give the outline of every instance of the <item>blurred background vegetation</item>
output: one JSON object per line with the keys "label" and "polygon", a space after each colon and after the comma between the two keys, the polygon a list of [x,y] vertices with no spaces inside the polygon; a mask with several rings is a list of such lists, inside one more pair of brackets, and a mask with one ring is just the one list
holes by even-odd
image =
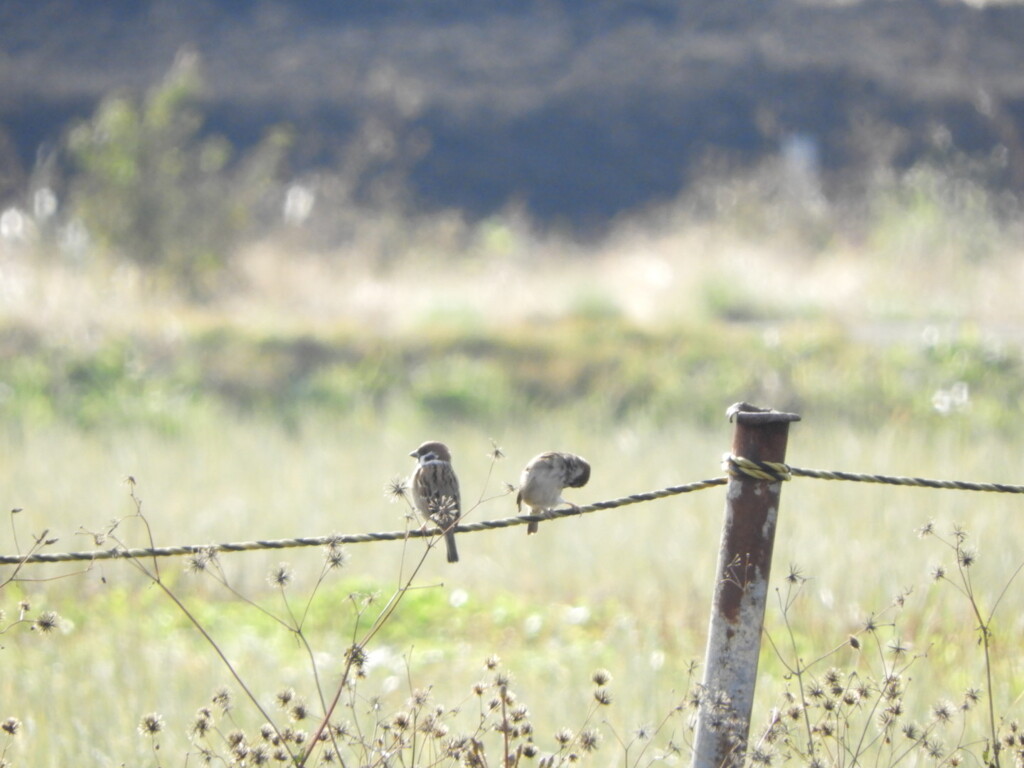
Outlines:
{"label": "blurred background vegetation", "polygon": [[243,150],[205,127],[202,64],[195,51],[182,51],[165,77],[137,96],[117,93],[101,98],[90,117],[74,123],[3,216],[5,308],[1,341],[7,360],[1,414],[13,424],[53,418],[85,426],[131,424],[173,429],[198,408],[220,407],[287,420],[304,410],[377,412],[398,401],[445,419],[517,419],[537,410],[576,410],[612,421],[677,418],[705,423],[718,418],[723,404],[743,397],[856,421],[943,417],[971,407],[973,424],[998,429],[1024,396],[1016,292],[1022,224],[1016,192],[996,184],[1008,150],[978,161],[950,144],[941,163],[925,158],[906,169],[888,168],[856,197],[826,198],[814,168],[771,154],[752,169],[708,177],[671,199],[623,213],[592,231],[557,227],[515,205],[482,217],[457,209],[421,210],[399,177],[386,205],[353,195],[372,163],[373,126],[348,149],[343,165],[305,182],[286,176],[292,131],[279,126]]}
{"label": "blurred background vegetation", "polygon": [[[427,436],[449,441],[477,518],[512,514],[502,488],[534,453],[554,447],[582,452],[596,469],[582,502],[715,475],[729,436],[723,410],[738,399],[803,413],[790,442],[793,463],[807,466],[1018,483],[1024,383],[1024,144],[1024,7],[1018,3],[860,2],[670,2],[406,3],[8,2],[0,8],[0,505],[17,509],[5,551],[46,527],[70,550],[90,543],[77,535],[132,509],[120,480],[136,475],[158,545],[399,528],[405,511],[382,501],[386,481],[411,469],[406,454]],[[721,497],[543,526],[539,537],[473,535],[458,570],[429,569],[464,602],[427,592],[396,631],[387,673],[404,679],[404,644],[417,637],[424,674],[444,692],[452,662],[496,651],[518,663],[540,714],[555,717],[577,705],[550,694],[550,681],[587,680],[590,665],[626,667],[635,689],[625,708],[651,721],[673,704],[661,681],[684,679],[687,661],[701,654]],[[33,765],[65,764],[103,733],[114,764],[136,748],[135,721],[169,689],[168,716],[187,717],[220,674],[170,615],[158,623],[177,632],[167,649],[133,617],[158,610],[115,565],[74,580],[11,585],[2,598],[53,601],[87,639],[68,666],[100,668],[74,692],[48,672],[69,646],[4,639],[32,673],[0,681],[0,704],[21,701],[20,717],[55,706],[85,737],[32,741]],[[906,555],[913,528],[933,516],[969,521],[993,560],[983,585],[998,589],[1017,565],[1019,514],[1010,501],[791,484],[776,561],[797,561],[814,580],[799,634],[836,646],[866,615],[924,576],[923,559]],[[290,684],[302,685],[301,665],[257,630],[252,644],[225,602],[208,617],[255,666],[270,652]],[[922,589],[910,631],[923,649],[975,621]],[[398,549],[383,546],[358,550],[353,577],[329,597],[393,582]],[[972,682],[971,642],[937,654],[931,686]],[[127,676],[143,681],[117,703],[83,713],[74,701]],[[253,554],[228,565],[237,585],[259,590],[270,561]],[[315,616],[335,650],[344,644],[329,607]],[[182,580],[186,590],[217,606],[218,593]],[[489,469],[490,437],[510,458]],[[201,691],[163,661],[174,653]]]}

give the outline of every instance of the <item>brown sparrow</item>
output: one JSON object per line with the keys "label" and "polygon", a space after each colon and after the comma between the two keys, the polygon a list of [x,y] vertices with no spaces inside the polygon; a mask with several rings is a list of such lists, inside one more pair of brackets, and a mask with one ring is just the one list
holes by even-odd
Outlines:
{"label": "brown sparrow", "polygon": [[427,441],[409,455],[419,461],[411,479],[411,489],[414,505],[426,522],[436,524],[444,533],[447,551],[447,561],[453,563],[459,560],[454,533],[451,529],[458,524],[461,514],[459,482],[451,463],[451,454],[447,446],[439,442]]}
{"label": "brown sparrow", "polygon": [[[533,458],[525,467],[520,478],[520,486],[517,498],[517,506],[521,512],[523,504],[530,506],[532,514],[540,514],[560,504],[569,504],[573,509],[578,507],[560,497],[564,487],[578,488],[585,485],[589,480],[591,468],[586,460],[573,454],[558,452],[545,452]],[[539,526],[538,522],[529,522],[527,530],[528,535],[536,533]]]}

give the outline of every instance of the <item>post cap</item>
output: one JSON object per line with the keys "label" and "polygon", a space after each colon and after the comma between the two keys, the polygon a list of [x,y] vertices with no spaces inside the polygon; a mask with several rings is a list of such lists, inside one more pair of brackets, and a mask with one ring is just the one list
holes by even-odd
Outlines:
{"label": "post cap", "polygon": [[762,424],[801,421],[800,414],[782,412],[769,408],[761,408],[745,402],[736,402],[728,408],[726,414],[730,422],[735,421],[742,424]]}

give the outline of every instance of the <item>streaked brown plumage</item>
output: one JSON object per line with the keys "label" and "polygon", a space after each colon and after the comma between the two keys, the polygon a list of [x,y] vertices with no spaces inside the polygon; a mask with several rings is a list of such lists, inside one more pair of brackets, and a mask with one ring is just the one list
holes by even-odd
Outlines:
{"label": "streaked brown plumage", "polygon": [[[561,496],[563,489],[567,487],[579,488],[589,481],[591,468],[586,460],[574,454],[561,452],[545,452],[533,458],[526,466],[521,475],[519,492],[517,496],[517,506],[521,512],[524,504],[528,506],[533,514],[541,514],[561,504],[568,504],[575,509],[576,505],[566,501]],[[527,529],[528,534],[537,533],[539,525],[537,522],[530,522]]]}
{"label": "streaked brown plumage", "polygon": [[453,563],[459,560],[454,533],[451,529],[457,524],[461,516],[461,503],[458,479],[451,464],[451,452],[445,444],[435,441],[427,441],[409,455],[419,461],[411,479],[411,491],[415,507],[426,522],[435,524],[444,532],[448,562]]}

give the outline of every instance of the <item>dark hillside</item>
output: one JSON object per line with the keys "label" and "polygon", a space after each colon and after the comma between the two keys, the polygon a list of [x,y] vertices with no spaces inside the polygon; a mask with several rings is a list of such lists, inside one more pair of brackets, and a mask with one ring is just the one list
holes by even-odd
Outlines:
{"label": "dark hillside", "polygon": [[209,84],[208,126],[244,146],[273,124],[290,123],[298,137],[293,162],[296,171],[337,164],[354,131],[371,119],[403,148],[394,162],[415,196],[425,205],[456,205],[481,214],[516,199],[540,216],[580,222],[605,219],[622,210],[677,194],[707,162],[735,168],[775,153],[795,135],[821,164],[826,185],[848,181],[879,165],[907,165],[935,151],[937,134],[968,155],[1004,157],[991,183],[1024,191],[1024,5],[973,6],[929,0],[870,0],[842,4],[769,0],[607,2],[580,0],[521,2],[402,2],[321,0],[298,3],[128,0],[88,3],[65,0],[4,0],[0,13],[0,195],[14,194],[42,143],[55,141],[73,118],[86,116],[111,89],[141,89],[159,80],[184,45],[200,52]]}

